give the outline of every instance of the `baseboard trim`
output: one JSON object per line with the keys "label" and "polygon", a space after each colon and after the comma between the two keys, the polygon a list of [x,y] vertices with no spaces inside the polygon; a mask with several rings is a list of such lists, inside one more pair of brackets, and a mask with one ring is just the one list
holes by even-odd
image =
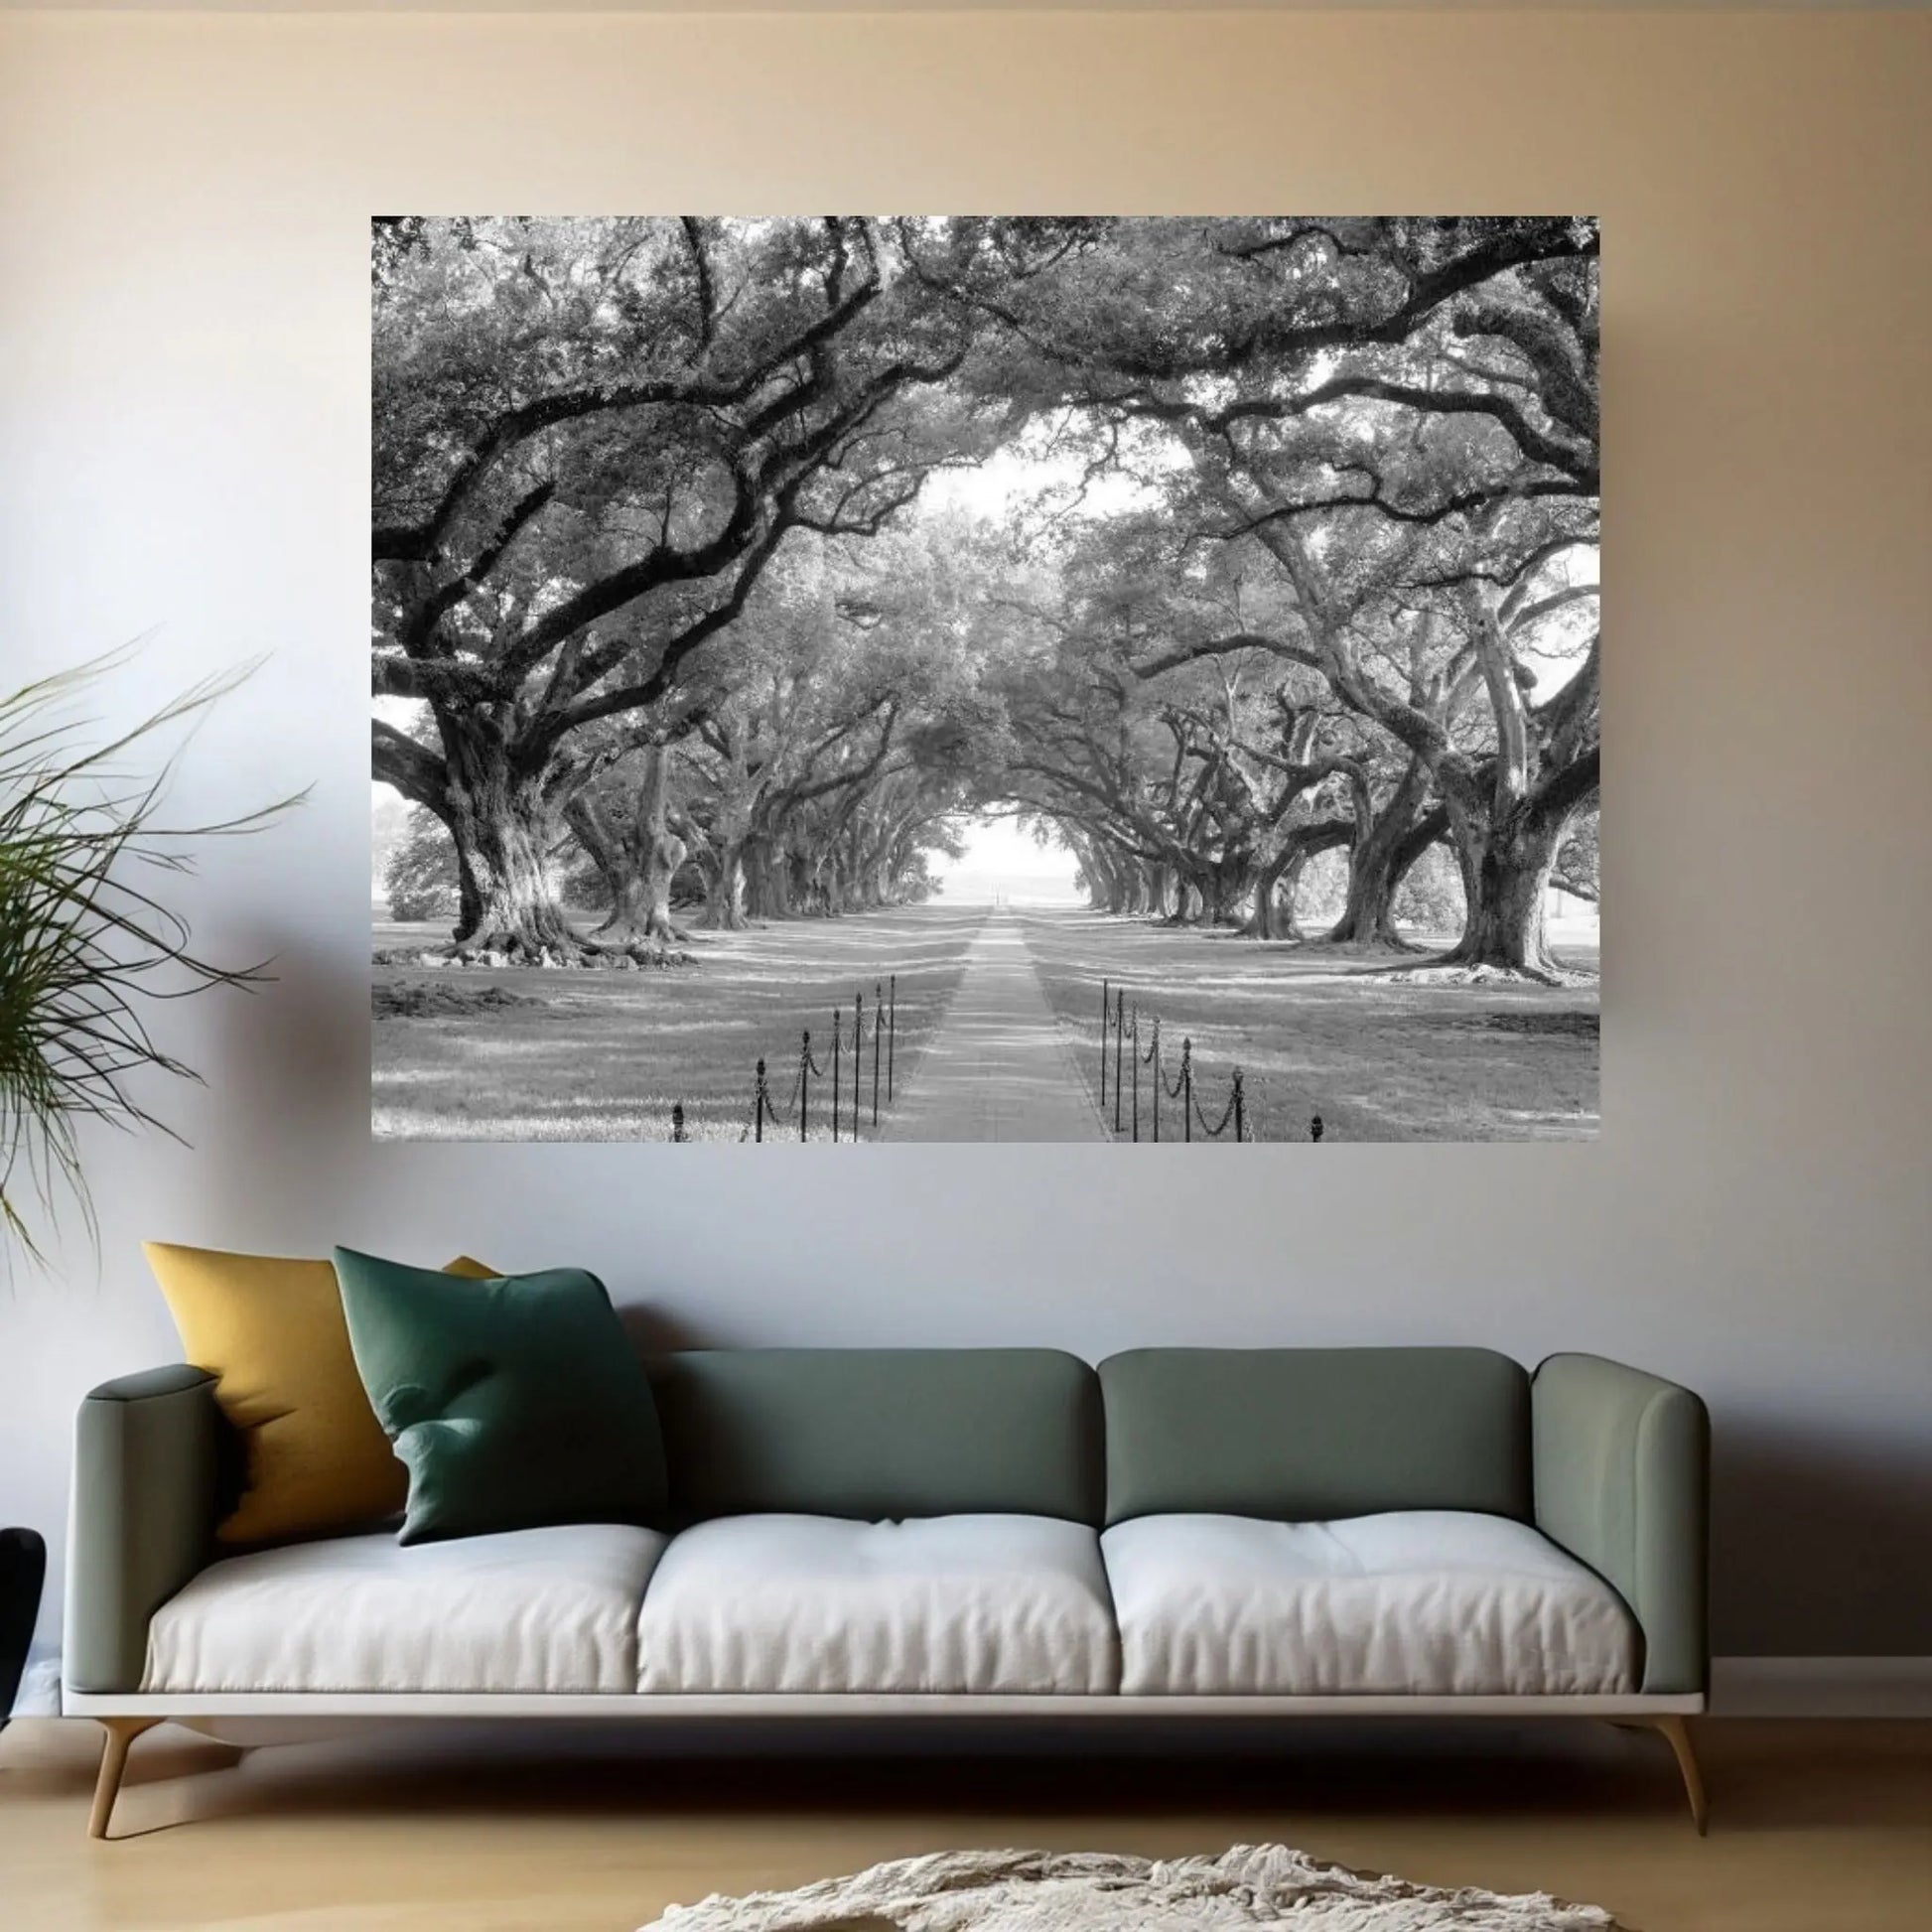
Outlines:
{"label": "baseboard trim", "polygon": [[1710,1708],[1713,1715],[1723,1717],[1932,1719],[1932,1656],[1857,1657],[1833,1656],[1769,1657],[1731,1657],[1714,1659]]}

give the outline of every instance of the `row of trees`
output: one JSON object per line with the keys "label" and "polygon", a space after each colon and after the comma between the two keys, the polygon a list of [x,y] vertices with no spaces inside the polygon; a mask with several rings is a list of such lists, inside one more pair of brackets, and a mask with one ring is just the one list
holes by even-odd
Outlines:
{"label": "row of trees", "polygon": [[[583,953],[560,904],[561,856],[580,854],[625,942],[667,943],[680,900],[719,924],[917,897],[960,812],[990,806],[1030,813],[1072,846],[1097,904],[1290,934],[1310,865],[1346,863],[1338,940],[1389,944],[1402,882],[1437,847],[1453,854],[1466,910],[1455,958],[1548,973],[1541,909],[1551,878],[1591,891],[1599,736],[1596,232],[1576,220],[852,220],[411,221],[377,224],[375,298],[375,770],[441,828],[456,872],[458,941],[515,956]],[[1010,484],[1001,502],[940,480],[986,464]]]}

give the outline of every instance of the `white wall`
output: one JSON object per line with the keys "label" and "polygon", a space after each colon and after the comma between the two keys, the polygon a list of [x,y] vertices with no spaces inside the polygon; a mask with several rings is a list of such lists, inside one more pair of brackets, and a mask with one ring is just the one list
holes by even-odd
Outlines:
{"label": "white wall", "polygon": [[[0,18],[0,652],[10,681],[164,624],[122,698],[134,707],[258,650],[271,661],[196,746],[180,809],[206,816],[311,780],[312,804],[277,835],[218,852],[194,899],[210,943],[284,956],[274,988],[179,1015],[179,1042],[211,1084],[166,1098],[193,1151],[145,1137],[95,1149],[104,1252],[0,1292],[0,1515],[59,1529],[71,1408],[89,1383],[175,1352],[134,1245],[140,1235],[316,1253],[338,1239],[432,1259],[465,1247],[513,1266],[582,1260],[685,1337],[835,1342],[1043,1341],[1097,1354],[1140,1341],[1450,1341],[1605,1350],[1691,1382],[1713,1401],[1718,1431],[1718,1641],[1725,1651],[1920,1652],[1932,1647],[1932,1188],[1927,1188],[1932,678],[1923,559],[1932,503],[1926,364],[1932,46],[1925,18],[1557,18],[1511,15],[840,19],[31,16]],[[366,216],[375,211],[1403,209],[1595,210],[1605,217],[1609,509],[1608,1043],[1601,1145],[1203,1150],[372,1148],[366,1135]]]}

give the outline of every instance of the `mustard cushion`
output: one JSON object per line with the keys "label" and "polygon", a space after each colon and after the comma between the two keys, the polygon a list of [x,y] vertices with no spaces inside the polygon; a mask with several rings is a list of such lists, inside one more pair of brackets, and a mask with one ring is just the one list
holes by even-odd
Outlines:
{"label": "mustard cushion", "polygon": [[[241,1500],[215,1531],[222,1544],[249,1544],[355,1529],[401,1513],[409,1480],[375,1416],[352,1357],[336,1272],[330,1261],[251,1256],[152,1242],[143,1247],[178,1328],[186,1360],[216,1375],[215,1400],[243,1439],[246,1474]],[[477,1279],[490,1278],[497,1272],[466,1256],[451,1262],[445,1272]]]}

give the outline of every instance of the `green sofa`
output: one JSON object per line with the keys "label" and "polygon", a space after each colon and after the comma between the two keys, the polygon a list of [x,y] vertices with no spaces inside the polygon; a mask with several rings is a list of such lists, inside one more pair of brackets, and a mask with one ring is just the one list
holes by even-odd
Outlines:
{"label": "green sofa", "polygon": [[1587,1355],[1555,1355],[1533,1372],[1486,1349],[1137,1349],[1099,1364],[1036,1349],[689,1351],[647,1361],[664,1437],[671,1501],[663,1523],[571,1525],[403,1548],[392,1530],[218,1556],[211,1537],[232,1461],[209,1376],[190,1367],[161,1368],[96,1389],[80,1409],[65,1658],[65,1709],[108,1727],[94,1827],[104,1833],[129,1738],[153,1722],[275,1715],[694,1717],[987,1715],[1280,1720],[1308,1714],[1599,1717],[1658,1727],[1672,1742],[1703,1825],[1686,1720],[1705,1709],[1708,1422],[1698,1397],[1654,1376]]}

